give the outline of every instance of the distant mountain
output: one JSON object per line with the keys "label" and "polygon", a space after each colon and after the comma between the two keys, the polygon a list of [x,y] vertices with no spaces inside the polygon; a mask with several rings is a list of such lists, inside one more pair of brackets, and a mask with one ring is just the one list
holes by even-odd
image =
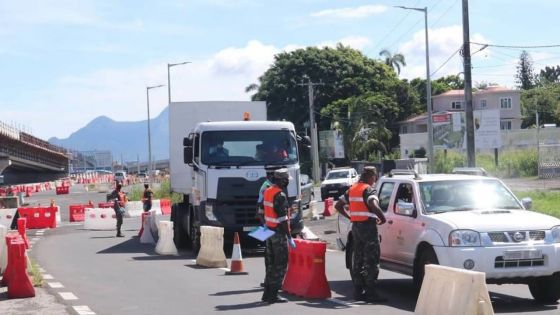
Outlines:
{"label": "distant mountain", "polygon": [[[113,160],[121,160],[121,153],[123,161],[136,161],[139,154],[140,161],[148,161],[147,120],[132,122],[121,122],[115,121],[105,116],[100,116],[93,120],[84,127],[73,133],[67,139],[59,139],[55,137],[48,139],[50,143],[64,147],[68,149],[83,151],[98,150],[110,150],[113,154]],[[167,159],[169,155],[169,144],[168,107],[158,117],[151,119],[151,132],[152,154],[156,160],[163,159]]]}

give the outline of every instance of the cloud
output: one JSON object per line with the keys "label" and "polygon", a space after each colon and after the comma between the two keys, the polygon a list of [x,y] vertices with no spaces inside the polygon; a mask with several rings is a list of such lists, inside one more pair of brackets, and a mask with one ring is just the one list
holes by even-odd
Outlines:
{"label": "cloud", "polygon": [[345,19],[364,18],[373,15],[382,13],[386,11],[388,7],[381,5],[366,5],[358,7],[350,7],[334,9],[328,9],[316,12],[311,13],[310,16],[314,18],[341,19]]}
{"label": "cloud", "polygon": [[271,45],[265,45],[256,40],[252,40],[243,48],[230,47],[222,50],[213,56],[209,61],[211,69],[216,73],[236,74],[237,73],[251,74],[262,69],[267,69],[272,64],[274,55],[279,52],[278,48]]}

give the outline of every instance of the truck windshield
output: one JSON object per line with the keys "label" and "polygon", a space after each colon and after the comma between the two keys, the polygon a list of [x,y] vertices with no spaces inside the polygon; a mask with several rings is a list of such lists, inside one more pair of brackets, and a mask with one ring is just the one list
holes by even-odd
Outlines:
{"label": "truck windshield", "polygon": [[437,213],[453,211],[486,210],[487,209],[499,209],[522,210],[522,207],[511,193],[497,180],[490,180],[462,180],[430,181],[420,183],[420,193],[423,205],[427,213]]}
{"label": "truck windshield", "polygon": [[293,135],[287,130],[245,130],[241,131],[207,131],[202,134],[201,145],[201,162],[206,165],[225,166],[260,165],[278,165],[298,163],[298,157],[296,141]]}

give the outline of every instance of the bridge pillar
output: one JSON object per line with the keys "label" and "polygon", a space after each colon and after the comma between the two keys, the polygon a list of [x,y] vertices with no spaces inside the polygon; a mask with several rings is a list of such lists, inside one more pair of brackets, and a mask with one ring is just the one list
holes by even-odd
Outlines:
{"label": "bridge pillar", "polygon": [[5,169],[11,165],[11,160],[9,158],[5,157],[0,157],[0,174],[2,174],[2,173]]}

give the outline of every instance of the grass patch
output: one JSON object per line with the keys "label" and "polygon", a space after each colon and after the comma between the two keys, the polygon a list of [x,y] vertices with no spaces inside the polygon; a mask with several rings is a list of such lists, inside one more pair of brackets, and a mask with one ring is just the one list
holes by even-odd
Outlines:
{"label": "grass patch", "polygon": [[[154,200],[159,199],[171,199],[172,203],[178,203],[182,202],[183,196],[182,194],[175,193],[171,193],[170,188],[170,180],[164,180],[160,183],[159,188],[154,189],[152,186],[152,189],[154,194],[153,198]],[[129,201],[141,201],[144,189],[143,187],[144,186],[140,187],[136,186],[138,187],[133,187],[127,195]]]}
{"label": "grass patch", "polygon": [[525,197],[529,197],[533,200],[533,205],[532,210],[554,216],[560,218],[560,206],[559,208],[560,200],[560,192],[556,191],[524,191],[520,192],[515,192],[515,195],[520,199]]}
{"label": "grass patch", "polygon": [[39,267],[37,263],[32,260],[28,257],[28,259],[30,259],[31,264],[31,268],[32,269],[28,270],[28,273],[31,277],[32,283],[34,287],[42,287],[45,283],[45,281],[40,271],[39,272]]}

